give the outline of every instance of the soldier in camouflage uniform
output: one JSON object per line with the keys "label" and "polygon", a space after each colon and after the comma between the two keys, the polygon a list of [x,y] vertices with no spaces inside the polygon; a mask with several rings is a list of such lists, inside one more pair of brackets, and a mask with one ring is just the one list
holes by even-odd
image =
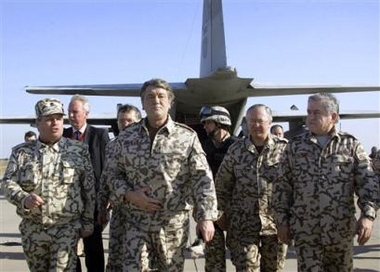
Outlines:
{"label": "soldier in camouflage uniform", "polygon": [[[237,139],[236,137],[231,135],[229,131],[231,124],[231,118],[228,110],[220,106],[215,106],[211,107],[205,106],[201,108],[200,114],[201,122],[207,134],[208,138],[201,142],[214,177],[215,176],[224,157],[228,149]],[[215,222],[214,224],[215,232],[214,237],[205,247],[205,271],[209,272],[213,271],[220,272],[226,271],[226,261],[225,238],[224,232]]]}
{"label": "soldier in camouflage uniform", "polygon": [[[359,246],[365,244],[371,236],[373,222],[376,216],[376,202],[378,198],[378,185],[368,157],[361,143],[352,135],[338,131],[335,126],[339,119],[339,107],[337,99],[329,93],[319,93],[309,97],[307,111],[307,125],[310,131],[294,137],[288,145],[281,160],[281,169],[279,177],[274,186],[274,202],[279,240],[289,243],[289,239],[294,238],[298,264],[298,271],[339,271],[346,272],[353,271],[353,238],[356,233]],[[356,221],[355,214],[354,192],[358,197],[358,205],[361,211],[361,217]]]}
{"label": "soldier in camouflage uniform", "polygon": [[213,221],[217,220],[217,211],[216,194],[211,172],[207,162],[206,157],[195,131],[185,125],[173,121],[168,114],[174,99],[174,94],[166,81],[159,79],[153,79],[144,83],[141,92],[142,105],[148,116],[139,122],[128,127],[118,136],[113,159],[109,162],[107,182],[112,183],[112,189],[117,199],[126,203],[128,209],[126,239],[126,259],[123,271],[148,271],[150,262],[154,259],[155,267],[158,271],[174,272],[183,271],[184,267],[184,253],[189,233],[189,216],[194,204],[196,210],[195,217],[197,228],[207,243],[213,238],[214,230]]}
{"label": "soldier in camouflage uniform", "polygon": [[23,218],[19,226],[23,249],[29,269],[33,272],[60,271],[75,272],[76,262],[76,246],[79,237],[88,237],[93,231],[93,216],[95,199],[94,180],[93,172],[87,147],[81,143],[62,137],[63,129],[63,107],[60,101],[56,99],[45,99],[38,102],[35,107],[36,113],[36,123],[39,133],[38,141],[23,143],[13,148],[3,180],[3,190],[8,201],[17,207],[17,214]]}
{"label": "soldier in camouflage uniform", "polygon": [[375,172],[378,176],[380,179],[380,150],[376,151],[376,152],[371,159],[372,159],[372,166]]}
{"label": "soldier in camouflage uniform", "polygon": [[227,246],[231,253],[231,260],[237,271],[282,271],[286,255],[287,245],[278,242],[276,226],[274,220],[272,206],[272,187],[277,174],[280,158],[287,143],[286,139],[275,136],[268,132],[272,121],[272,112],[268,107],[262,104],[257,104],[252,106],[247,110],[246,117],[249,135],[232,144],[224,158],[215,178],[218,201],[218,209],[222,211],[223,215],[217,222],[221,228],[227,230]]}
{"label": "soldier in camouflage uniform", "polygon": [[284,138],[284,131],[282,126],[278,124],[273,125],[270,129],[270,133],[279,137]]}
{"label": "soldier in camouflage uniform", "polygon": [[[106,157],[106,163],[100,181],[100,186],[98,194],[98,223],[104,226],[107,224],[109,216],[109,210],[112,210],[112,214],[110,222],[109,233],[108,258],[106,269],[107,272],[118,272],[122,271],[122,265],[125,254],[124,245],[124,239],[126,228],[126,218],[127,214],[125,205],[117,205],[112,201],[113,197],[111,194],[110,188],[106,182],[107,178],[106,176],[107,170],[107,162],[113,158],[116,138],[115,138],[107,144],[105,155]],[[141,114],[139,109],[134,106],[126,104],[119,107],[117,113],[117,124],[119,132],[129,125],[138,121],[141,119]]]}

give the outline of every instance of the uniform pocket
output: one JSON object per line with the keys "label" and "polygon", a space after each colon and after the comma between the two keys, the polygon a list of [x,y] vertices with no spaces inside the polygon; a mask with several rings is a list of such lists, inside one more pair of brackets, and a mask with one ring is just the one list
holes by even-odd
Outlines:
{"label": "uniform pocket", "polygon": [[39,166],[37,162],[30,162],[20,167],[19,176],[20,185],[24,191],[29,192],[33,191],[37,185],[38,184],[39,170]]}
{"label": "uniform pocket", "polygon": [[75,166],[74,162],[70,161],[62,161],[62,178],[63,178],[62,182],[65,184],[71,184],[74,182],[75,172]]}

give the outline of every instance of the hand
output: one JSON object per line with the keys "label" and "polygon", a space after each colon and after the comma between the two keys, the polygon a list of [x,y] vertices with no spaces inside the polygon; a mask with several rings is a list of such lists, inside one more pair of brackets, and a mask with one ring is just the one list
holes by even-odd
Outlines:
{"label": "hand", "polygon": [[277,227],[277,234],[279,242],[287,244],[291,243],[290,242],[290,231],[288,226],[282,225]]}
{"label": "hand", "polygon": [[357,221],[356,228],[356,232],[358,236],[357,241],[357,242],[359,245],[363,245],[368,241],[371,236],[373,225],[373,221],[368,218],[364,217],[362,217]]}
{"label": "hand", "polygon": [[213,237],[215,232],[214,225],[213,221],[209,220],[202,220],[197,223],[196,230],[200,232],[205,243],[209,242],[211,241]]}
{"label": "hand", "polygon": [[41,197],[34,193],[30,193],[30,195],[26,197],[25,202],[24,200],[24,205],[26,209],[34,209],[39,207],[44,204],[45,204],[44,200]]}
{"label": "hand", "polygon": [[157,211],[162,209],[162,202],[148,196],[151,190],[150,187],[144,187],[134,191],[130,191],[125,194],[125,199],[129,202],[143,210],[145,210],[151,212]]}

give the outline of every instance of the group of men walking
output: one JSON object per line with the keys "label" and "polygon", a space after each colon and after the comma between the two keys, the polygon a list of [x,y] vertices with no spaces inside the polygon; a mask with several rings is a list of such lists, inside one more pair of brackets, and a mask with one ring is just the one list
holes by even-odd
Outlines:
{"label": "group of men walking", "polygon": [[[30,271],[81,271],[80,261],[76,254],[78,239],[83,237],[87,271],[104,271],[105,264],[102,240],[102,232],[109,219],[111,209],[109,253],[106,271],[184,271],[184,254],[189,237],[189,220],[192,215],[196,222],[196,231],[205,243],[205,271],[226,271],[226,247],[230,250],[231,260],[237,271],[283,271],[288,243],[294,240],[299,271],[353,271],[353,237],[357,234],[358,244],[364,244],[371,236],[372,225],[379,205],[379,181],[372,168],[371,161],[358,140],[352,135],[338,131],[335,126],[339,118],[339,103],[332,94],[316,94],[309,97],[307,123],[309,131],[288,141],[275,128],[271,134],[272,112],[266,105],[256,104],[247,109],[245,118],[247,131],[242,139],[230,134],[231,116],[227,109],[221,106],[201,107],[200,120],[209,139],[201,142],[195,131],[185,125],[172,120],[169,113],[175,99],[174,94],[167,82],[161,79],[153,79],[144,83],[141,90],[141,101],[146,114],[144,119],[136,107],[129,105],[120,106],[117,114],[119,135],[110,142],[107,131],[88,125],[89,103],[85,97],[76,95],[71,99],[68,110],[71,127],[63,130],[64,107],[57,99],[44,99],[36,103],[36,122],[39,133],[38,141],[24,143],[14,147],[2,183],[6,198],[17,207],[17,212],[22,218],[20,229],[25,255]],[[357,194],[361,217],[355,218],[354,194]]]}

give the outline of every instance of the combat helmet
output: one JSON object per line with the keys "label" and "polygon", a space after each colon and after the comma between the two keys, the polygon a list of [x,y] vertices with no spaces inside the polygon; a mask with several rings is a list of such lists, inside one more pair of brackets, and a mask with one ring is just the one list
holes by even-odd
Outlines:
{"label": "combat helmet", "polygon": [[201,124],[208,120],[213,121],[219,124],[227,126],[231,126],[231,118],[229,113],[227,109],[223,107],[219,106],[213,106],[211,107],[207,106],[203,106],[200,111]]}

